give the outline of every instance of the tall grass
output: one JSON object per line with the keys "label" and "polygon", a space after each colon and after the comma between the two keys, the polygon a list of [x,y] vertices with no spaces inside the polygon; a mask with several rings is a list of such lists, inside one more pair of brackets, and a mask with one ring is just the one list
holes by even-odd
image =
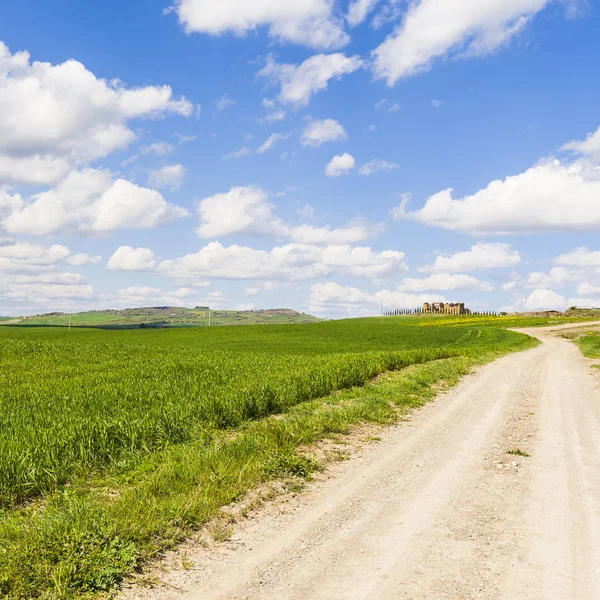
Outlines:
{"label": "tall grass", "polygon": [[[182,331],[152,332],[85,332],[43,331],[14,329],[1,331],[0,344],[0,506],[9,506],[53,489],[70,480],[107,467],[126,469],[144,456],[172,444],[185,443],[197,438],[201,430],[232,428],[339,389],[362,384],[379,373],[437,359],[473,353],[479,349],[512,344],[517,336],[506,331],[447,328],[439,330],[408,328],[396,325],[365,328],[364,322],[347,321],[341,326],[257,327],[232,330],[214,329],[214,333]],[[218,344],[228,350],[214,350]]]}

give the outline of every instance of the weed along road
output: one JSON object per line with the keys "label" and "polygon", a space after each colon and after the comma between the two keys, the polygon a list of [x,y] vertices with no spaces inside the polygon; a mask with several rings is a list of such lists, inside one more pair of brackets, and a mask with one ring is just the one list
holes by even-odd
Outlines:
{"label": "weed along road", "polygon": [[455,599],[480,598],[522,600],[597,600],[600,596],[600,378],[572,342],[555,336],[550,328],[522,330],[543,342],[536,348],[504,357],[465,378],[457,387],[411,415],[407,422],[384,431],[381,442],[368,446],[350,460],[335,465],[330,474],[288,502],[235,529],[231,541],[215,552],[189,549],[194,568],[171,575],[171,585],[137,594],[145,598],[294,600]]}

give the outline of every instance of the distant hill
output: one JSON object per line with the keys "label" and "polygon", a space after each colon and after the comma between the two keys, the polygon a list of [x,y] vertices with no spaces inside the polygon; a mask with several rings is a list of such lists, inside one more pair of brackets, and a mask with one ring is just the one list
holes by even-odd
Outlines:
{"label": "distant hill", "polygon": [[[209,325],[209,310],[205,307],[198,307],[194,309],[175,307],[148,307],[132,309],[92,311],[71,314],[58,312],[19,318],[10,318],[8,322],[12,324],[28,325],[67,326],[71,320],[71,326],[90,327],[117,328],[203,327]],[[263,324],[311,323],[321,320],[314,316],[289,309],[269,309],[267,310],[237,311],[231,310],[210,310],[210,320],[212,326]]]}

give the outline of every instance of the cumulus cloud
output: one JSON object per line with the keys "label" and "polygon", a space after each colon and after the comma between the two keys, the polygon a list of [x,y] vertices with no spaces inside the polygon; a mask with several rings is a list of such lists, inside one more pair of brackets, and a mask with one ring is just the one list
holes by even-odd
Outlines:
{"label": "cumulus cloud", "polygon": [[380,0],[353,0],[349,6],[346,18],[348,23],[351,27],[355,27],[363,22],[371,11],[376,7]]}
{"label": "cumulus cloud", "polygon": [[554,263],[563,266],[588,267],[600,267],[600,251],[591,251],[585,247],[579,247],[571,252],[560,255],[554,259]]}
{"label": "cumulus cloud", "polygon": [[69,249],[62,245],[53,245],[49,247],[23,242],[0,242],[0,273],[36,273],[55,268],[56,265],[68,259],[70,253]]}
{"label": "cumulus cloud", "polygon": [[192,281],[210,278],[238,280],[258,280],[275,281],[279,280],[302,281],[324,276],[343,275],[376,279],[403,274],[407,269],[404,260],[404,253],[395,251],[374,252],[370,247],[353,247],[349,245],[320,246],[305,244],[290,244],[267,251],[236,245],[225,247],[218,242],[211,242],[197,253],[161,262],[157,268],[160,273],[180,281]]}
{"label": "cumulus cloud", "polygon": [[394,290],[384,289],[374,293],[365,292],[356,287],[344,286],[334,282],[312,284],[310,299],[310,311],[319,314],[336,314],[359,315],[378,314],[381,303],[389,309],[409,308],[413,309],[421,306],[425,302],[446,302],[445,297],[437,295],[418,295],[404,292],[398,289]]}
{"label": "cumulus cloud", "polygon": [[51,303],[66,302],[77,299],[82,300],[95,298],[95,293],[91,285],[79,274],[58,271],[62,264],[68,263],[71,258],[76,259],[73,264],[78,264],[77,255],[70,255],[69,249],[62,245],[42,246],[24,242],[0,242],[0,299],[5,307],[13,306],[12,312],[18,312],[18,308],[25,302],[38,306],[47,306]]}
{"label": "cumulus cloud", "polygon": [[315,244],[343,244],[361,242],[381,232],[381,225],[371,225],[360,222],[350,222],[345,227],[333,228],[328,226],[320,227],[309,225],[291,226],[273,213],[274,206],[269,202],[267,192],[257,187],[250,186],[246,187],[233,187],[228,192],[211,196],[200,201],[197,207],[200,223],[196,231],[200,238],[211,238],[234,235],[244,235],[274,237],[286,237],[300,243]]}
{"label": "cumulus cloud", "polygon": [[31,62],[28,52],[11,53],[5,44],[0,41],[0,113],[3,117],[0,121],[0,183],[52,184],[62,178],[69,168],[106,156],[115,150],[124,148],[135,139],[135,134],[127,125],[128,121],[135,118],[159,117],[172,113],[188,116],[193,113],[193,107],[186,99],[175,99],[169,86],[150,86],[130,89],[116,80],[110,82],[98,78],[82,64],[74,60],[55,65],[44,62]]}
{"label": "cumulus cloud", "polygon": [[32,301],[38,304],[47,306],[49,301],[60,300],[92,300],[96,295],[93,288],[90,284],[80,284],[72,285],[68,284],[46,283],[37,282],[31,283],[10,283],[9,281],[6,296],[9,300],[18,301]]}
{"label": "cumulus cloud", "polygon": [[294,105],[299,107],[308,105],[313,94],[327,88],[329,81],[333,79],[339,79],[343,76],[354,72],[363,66],[363,60],[357,56],[348,57],[340,53],[326,55],[322,54],[314,55],[299,65],[277,63],[274,57],[270,54],[264,67],[257,75],[266,78],[280,86],[278,97],[281,102]]}
{"label": "cumulus cloud", "polygon": [[545,310],[564,310],[567,306],[567,299],[551,289],[537,289],[532,292],[526,300],[524,304],[524,309],[528,311]]}
{"label": "cumulus cloud", "polygon": [[327,119],[319,120],[318,119],[310,122],[305,128],[301,137],[301,142],[303,146],[318,147],[327,142],[341,141],[346,140],[348,136],[346,131],[342,125],[337,121],[333,119]]}
{"label": "cumulus cloud", "polygon": [[262,26],[268,27],[270,36],[283,42],[290,42],[323,49],[340,47],[348,43],[349,37],[343,30],[343,23],[333,15],[333,2],[329,0],[256,0],[250,2],[245,0],[214,2],[203,0],[177,0],[171,9],[178,15],[179,21],[188,33],[197,32],[213,35],[219,35],[230,32],[240,37]]}
{"label": "cumulus cloud", "polygon": [[107,269],[111,270],[132,271],[148,271],[153,270],[156,265],[156,258],[152,250],[145,248],[134,248],[130,246],[120,246],[110,258],[107,264]]}
{"label": "cumulus cloud", "polygon": [[517,267],[521,262],[521,257],[518,251],[512,248],[510,245],[501,243],[485,243],[481,242],[474,245],[467,251],[459,252],[449,256],[438,256],[432,265],[420,268],[419,271],[442,273],[440,272],[452,273],[465,272],[498,268]]}
{"label": "cumulus cloud", "polygon": [[404,279],[397,289],[398,291],[407,292],[444,291],[468,290],[485,291],[489,291],[493,289],[489,283],[481,281],[469,275],[463,274],[435,273],[424,279],[412,278]]}
{"label": "cumulus cloud", "polygon": [[171,165],[167,165],[156,170],[152,170],[149,175],[148,180],[149,185],[159,188],[168,188],[172,190],[176,190],[180,188],[182,182],[185,175],[185,168],[180,164],[175,164]]}
{"label": "cumulus cloud", "polygon": [[544,288],[561,287],[573,282],[580,280],[582,277],[581,273],[571,271],[563,267],[553,267],[548,273],[540,272],[533,272],[529,274],[524,284],[527,288]]}
{"label": "cumulus cloud", "polygon": [[240,311],[250,311],[254,310],[255,306],[253,303],[246,303],[238,305],[237,305],[235,310]]}
{"label": "cumulus cloud", "polygon": [[600,127],[594,132],[589,134],[584,141],[573,141],[569,142],[562,147],[562,149],[574,152],[578,154],[591,156],[596,158],[600,158]]}
{"label": "cumulus cloud", "polygon": [[286,228],[281,220],[273,215],[273,205],[268,202],[268,194],[263,190],[253,186],[246,187],[233,187],[228,192],[207,197],[198,203],[198,212],[201,223],[196,232],[201,238],[207,238],[238,234],[276,236],[282,236],[286,234]]}
{"label": "cumulus cloud", "polygon": [[173,290],[165,290],[158,288],[147,286],[132,286],[118,290],[116,294],[103,294],[99,296],[105,305],[128,307],[163,306],[168,306],[185,307],[196,294],[195,291],[185,287]]}
{"label": "cumulus cloud", "polygon": [[600,229],[600,166],[582,159],[570,164],[559,160],[552,160],[541,163],[516,176],[510,176],[502,181],[495,181],[475,194],[461,198],[453,198],[452,189],[442,191],[428,198],[423,208],[413,211],[407,211],[408,197],[404,198],[400,206],[392,212],[393,218],[410,220],[455,231],[477,235],[493,235],[561,231],[594,231]]}
{"label": "cumulus cloud", "polygon": [[102,258],[101,256],[92,256],[88,254],[84,253],[78,253],[70,256],[66,259],[67,264],[74,266],[84,266],[88,264],[96,264],[100,262]]}
{"label": "cumulus cloud", "polygon": [[66,175],[69,171],[71,167],[68,161],[64,159],[49,156],[15,157],[0,155],[0,183],[7,185],[23,184],[38,185],[57,181]]}
{"label": "cumulus cloud", "polygon": [[459,4],[445,0],[421,0],[410,5],[398,29],[372,52],[374,76],[387,80],[388,85],[393,85],[400,79],[429,69],[435,60],[448,57],[459,58],[484,56],[506,44],[526,26],[536,14],[549,4],[549,0],[462,0]]}
{"label": "cumulus cloud", "polygon": [[347,173],[354,169],[356,162],[353,156],[347,153],[334,156],[327,166],[325,171],[327,176],[332,177],[337,177]]}
{"label": "cumulus cloud", "polygon": [[368,176],[377,172],[388,172],[396,169],[400,166],[395,163],[380,159],[375,159],[363,165],[359,170],[359,173],[362,175]]}
{"label": "cumulus cloud", "polygon": [[[596,285],[589,282],[582,282],[577,288],[577,295],[590,298],[592,296],[597,299],[600,298],[600,285]],[[584,305],[588,306],[593,305],[597,305],[597,300],[596,303],[585,303]]]}
{"label": "cumulus cloud", "polygon": [[35,235],[73,234],[105,234],[121,228],[137,229],[158,227],[188,214],[186,210],[167,203],[158,191],[141,187],[122,179],[113,180],[109,171],[87,169],[82,171],[74,171],[54,188],[34,195],[28,201],[17,195],[10,196],[0,190],[0,227],[11,233],[19,233]]}

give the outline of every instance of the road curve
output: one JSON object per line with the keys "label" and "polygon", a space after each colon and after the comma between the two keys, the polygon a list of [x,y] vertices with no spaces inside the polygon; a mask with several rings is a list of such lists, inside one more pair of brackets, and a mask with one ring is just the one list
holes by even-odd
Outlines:
{"label": "road curve", "polygon": [[[335,469],[333,477],[316,485],[280,511],[272,512],[236,533],[232,543],[215,552],[197,552],[193,568],[164,579],[171,584],[145,593],[138,590],[135,598],[191,600],[395,600],[399,599],[600,600],[600,380],[572,342],[552,336],[553,328],[522,330],[542,340],[540,347],[499,359],[465,378],[456,388],[412,415],[409,422],[385,431],[382,442]],[[532,456],[524,457],[505,453],[518,447]]]}

